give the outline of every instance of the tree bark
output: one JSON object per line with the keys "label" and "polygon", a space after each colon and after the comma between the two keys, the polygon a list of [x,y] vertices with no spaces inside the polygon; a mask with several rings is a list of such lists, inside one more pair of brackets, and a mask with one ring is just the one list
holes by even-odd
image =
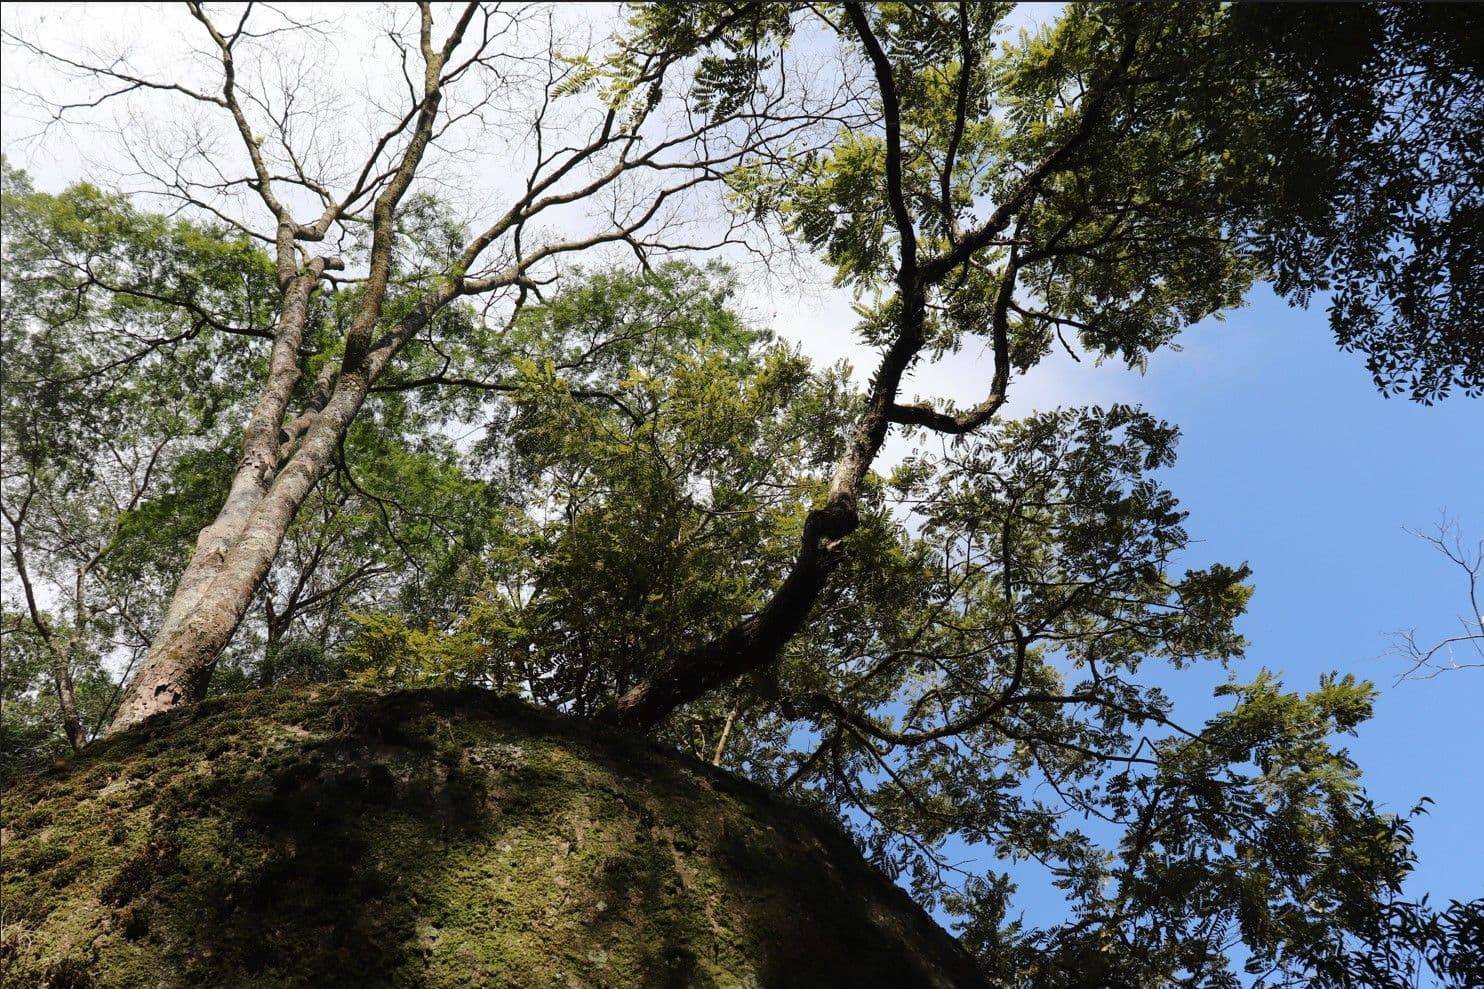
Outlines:
{"label": "tree bark", "polygon": [[[295,449],[281,443],[287,399],[299,377],[296,354],[312,285],[292,282],[288,291],[280,326],[283,338],[275,343],[274,353],[288,355],[281,367],[275,359],[265,391],[249,423],[231,490],[216,520],[200,533],[196,550],[180,580],[165,619],[138,672],[125,691],[107,733],[114,734],[160,712],[203,699],[219,654],[225,649],[267,575],[298,510],[333,465],[333,456],[376,380],[408,339],[457,293],[449,286],[431,291],[381,342],[364,355],[359,371],[338,374],[322,408],[307,410],[294,419],[292,432],[301,437]],[[309,273],[317,280],[324,264],[317,258]]]}
{"label": "tree bark", "polygon": [[176,588],[164,620],[107,730],[112,735],[153,715],[203,699],[220,652],[227,646],[266,576],[300,506],[331,467],[333,456],[376,378],[407,340],[456,293],[452,284],[432,291],[379,344],[371,345],[372,333],[382,317],[392,259],[394,213],[411,182],[435,129],[442,92],[442,70],[479,6],[469,3],[440,51],[433,48],[431,6],[420,5],[424,85],[407,146],[374,203],[368,278],[351,325],[340,370],[318,380],[308,408],[285,427],[288,408],[301,374],[299,359],[311,296],[326,269],[341,268],[341,261],[317,256],[301,265],[296,261],[299,240],[316,241],[350,200],[329,208],[316,226],[301,226],[272,192],[273,180],[235,95],[233,43],[212,24],[197,3],[191,11],[205,26],[219,49],[225,78],[221,104],[231,111],[258,178],[257,192],[277,219],[276,260],[282,301],[265,386],[244,430],[243,450],[226,500],[216,519],[200,533],[196,549]]}
{"label": "tree bark", "polygon": [[[199,533],[196,548],[175,590],[165,617],[137,673],[123,695],[108,732],[113,733],[162,710],[202,698],[218,654],[234,633],[286,530],[265,531],[260,515],[266,499],[280,478],[280,432],[290,400],[300,377],[298,353],[303,337],[311,294],[327,264],[319,257],[284,281],[282,302],[265,386],[245,426],[242,451],[225,501],[215,520]],[[260,567],[258,561],[267,545],[272,547],[266,563]]]}
{"label": "tree bark", "polygon": [[82,730],[70,665],[72,650],[70,642],[68,648],[59,652],[53,650],[53,668],[54,684],[59,702],[63,730],[73,751],[81,751],[85,741]]}

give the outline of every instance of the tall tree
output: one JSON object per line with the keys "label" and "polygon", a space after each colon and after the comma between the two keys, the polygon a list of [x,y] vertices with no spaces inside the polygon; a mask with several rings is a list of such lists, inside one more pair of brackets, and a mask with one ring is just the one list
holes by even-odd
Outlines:
{"label": "tall tree", "polygon": [[[750,155],[803,139],[821,113],[796,109],[796,89],[761,90],[755,81],[774,69],[746,52],[764,29],[787,21],[787,10],[757,5],[723,11],[691,39],[693,46],[723,41],[741,54],[726,60],[728,99],[710,101],[705,118],[667,113],[678,56],[668,48],[637,52],[612,74],[606,53],[559,52],[550,16],[539,10],[467,3],[440,34],[431,4],[419,4],[411,21],[397,14],[386,35],[405,72],[406,88],[367,110],[382,128],[353,156],[327,105],[314,120],[300,97],[327,84],[291,46],[313,44],[319,26],[297,23],[282,10],[248,6],[233,20],[219,22],[201,3],[190,3],[209,69],[201,80],[137,74],[126,60],[94,63],[10,35],[9,42],[74,75],[94,95],[49,104],[58,119],[121,99],[163,94],[221,122],[236,138],[236,148],[202,157],[196,135],[139,167],[161,181],[154,190],[221,219],[269,246],[276,288],[272,349],[241,433],[241,449],[223,505],[200,535],[151,644],[114,715],[114,731],[205,694],[215,664],[270,569],[295,515],[322,478],[372,389],[418,350],[451,357],[432,377],[455,381],[466,376],[451,355],[482,359],[457,308],[461,300],[498,295],[516,309],[561,258],[607,244],[626,244],[641,256],[661,250],[689,196]],[[415,188],[465,141],[488,139],[474,128],[488,115],[502,115],[517,105],[510,130],[498,136],[512,152],[524,145],[523,174],[494,218],[394,275],[421,200]],[[306,366],[316,294],[348,267],[355,273],[356,302],[326,358]],[[583,226],[555,236],[542,227],[553,221]],[[184,303],[182,285],[163,294]],[[598,98],[588,92],[604,76]]]}
{"label": "tall tree", "polygon": [[[772,214],[834,267],[839,280],[875,297],[858,331],[882,350],[865,402],[823,502],[811,515],[793,567],[766,606],[713,641],[657,670],[613,704],[606,717],[634,727],[652,727],[679,706],[773,660],[806,619],[846,552],[865,478],[892,426],[963,437],[988,426],[1005,403],[1013,373],[1028,370],[1068,332],[1089,352],[1136,366],[1190,323],[1239,304],[1252,282],[1266,277],[1301,303],[1317,288],[1339,285],[1331,315],[1340,344],[1367,350],[1378,383],[1427,400],[1457,385],[1474,394],[1484,387],[1478,310],[1480,187],[1477,62],[1466,58],[1467,15],[1366,8],[1340,18],[1348,29],[1338,40],[1315,41],[1321,11],[1303,9],[1283,31],[1243,7],[1070,5],[1060,19],[999,50],[1003,4],[843,4],[810,9],[864,64],[876,126],[843,132],[828,154],[738,168],[730,181],[756,214]],[[985,338],[995,366],[985,399],[969,410],[902,398],[908,370],[952,354],[973,337]],[[647,7],[642,23],[671,46],[687,44],[695,28],[677,26],[677,6]],[[1317,63],[1307,54],[1315,44],[1330,56]]]}
{"label": "tall tree", "polygon": [[[163,605],[193,539],[220,507],[232,471],[236,425],[249,409],[255,375],[271,342],[273,281],[271,261],[246,239],[220,226],[165,219],[84,184],[54,196],[37,192],[7,162],[4,175],[3,396],[0,400],[0,433],[8,456],[0,480],[7,586],[20,606],[6,615],[7,635],[31,641],[47,663],[64,733],[76,748],[103,729],[118,699],[117,680],[126,679],[154,636]],[[325,657],[353,625],[343,613],[347,605],[401,595],[420,599],[423,614],[438,611],[436,584],[477,551],[499,513],[490,511],[491,488],[464,475],[455,445],[435,431],[464,408],[452,397],[411,403],[392,390],[355,424],[337,451],[329,481],[317,489],[285,536],[285,549],[264,579],[213,688],[221,691],[335,668]],[[320,361],[356,302],[353,288],[319,301],[304,359]],[[35,682],[16,662],[6,686],[20,698]],[[86,701],[75,701],[68,683],[79,676],[94,684]],[[5,720],[16,730],[30,716],[12,704]],[[459,593],[441,593],[443,610],[459,604]]]}

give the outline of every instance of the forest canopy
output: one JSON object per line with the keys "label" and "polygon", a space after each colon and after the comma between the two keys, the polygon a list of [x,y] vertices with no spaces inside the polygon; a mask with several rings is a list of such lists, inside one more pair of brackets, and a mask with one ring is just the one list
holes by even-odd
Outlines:
{"label": "forest canopy", "polygon": [[[142,189],[83,183],[46,193],[7,161],[3,178],[5,642],[3,730],[8,773],[217,692],[344,678],[368,686],[478,685],[569,714],[647,732],[843,818],[870,857],[927,906],[946,909],[995,984],[1048,986],[1411,985],[1423,970],[1450,985],[1477,983],[1481,901],[1440,909],[1404,898],[1413,818],[1377,808],[1337,737],[1370,717],[1375,687],[1342,673],[1293,689],[1241,663],[1249,571],[1237,562],[1186,569],[1187,518],[1160,475],[1174,460],[1179,427],[1129,404],[1006,414],[1017,381],[1057,349],[1138,368],[1189,325],[1237,306],[1261,282],[1300,306],[1322,299],[1338,346],[1362,352],[1378,390],[1423,402],[1482,393],[1479,14],[1468,7],[1069,4],[1050,22],[1012,31],[1010,3],[636,4],[582,51],[536,6],[395,7],[384,11],[388,90],[362,102],[371,137],[346,126],[313,62],[326,30],[289,9],[185,5],[196,56],[172,74],[7,33],[5,43],[66,73],[75,92],[24,92],[53,124],[101,126],[97,110],[157,99],[218,129],[120,137]],[[875,367],[818,366],[737,303],[747,264],[785,268],[799,254],[822,260],[857,297],[855,334],[875,354]],[[1006,871],[962,875],[943,854],[951,840],[1047,866],[1071,907],[1062,926],[1025,928]],[[1228,665],[1220,714],[1187,724],[1149,671]],[[969,406],[912,395],[973,348],[991,355],[983,398]],[[483,152],[516,178],[480,205],[459,192]],[[882,444],[895,431],[933,451],[885,463]]]}

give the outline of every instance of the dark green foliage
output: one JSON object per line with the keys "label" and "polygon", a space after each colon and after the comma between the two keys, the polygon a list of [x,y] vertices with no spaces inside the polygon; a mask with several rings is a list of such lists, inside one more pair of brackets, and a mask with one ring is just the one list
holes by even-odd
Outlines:
{"label": "dark green foliage", "polygon": [[490,410],[497,418],[477,452],[508,496],[504,531],[492,541],[458,620],[441,637],[405,603],[399,617],[362,615],[367,633],[350,649],[360,662],[357,675],[379,682],[418,683],[470,679],[503,689],[519,689],[543,704],[580,714],[591,714],[664,656],[716,635],[756,607],[793,549],[802,515],[817,485],[807,474],[829,460],[851,406],[841,368],[818,374],[799,353],[747,324],[726,306],[735,286],[725,270],[668,263],[641,277],[611,271],[578,278],[544,304],[527,306],[502,338],[515,371]]}
{"label": "dark green foliage", "polygon": [[1457,388],[1474,396],[1484,391],[1484,253],[1484,64],[1478,52],[1484,17],[1472,4],[1386,3],[1358,5],[1295,4],[1275,18],[1252,6],[1236,5],[1232,12],[1234,35],[1275,64],[1275,99],[1263,124],[1274,132],[1275,162],[1262,175],[1262,199],[1272,218],[1259,231],[1260,254],[1274,267],[1277,289],[1302,302],[1316,291],[1330,291],[1330,321],[1340,346],[1364,352],[1378,388],[1430,403]]}

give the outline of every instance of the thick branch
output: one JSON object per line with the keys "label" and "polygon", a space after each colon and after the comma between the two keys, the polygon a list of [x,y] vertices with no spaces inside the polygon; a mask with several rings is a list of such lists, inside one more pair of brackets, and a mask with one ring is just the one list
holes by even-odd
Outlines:
{"label": "thick branch", "polygon": [[431,44],[432,17],[429,5],[421,4],[421,45],[425,62],[424,93],[413,134],[390,181],[376,200],[373,208],[371,257],[369,273],[357,311],[347,335],[341,369],[342,375],[362,373],[373,330],[380,317],[391,272],[394,231],[394,212],[410,185],[430,141],[442,96],[442,68],[449,54],[455,49],[479,5],[468,4],[442,49],[435,52]]}

